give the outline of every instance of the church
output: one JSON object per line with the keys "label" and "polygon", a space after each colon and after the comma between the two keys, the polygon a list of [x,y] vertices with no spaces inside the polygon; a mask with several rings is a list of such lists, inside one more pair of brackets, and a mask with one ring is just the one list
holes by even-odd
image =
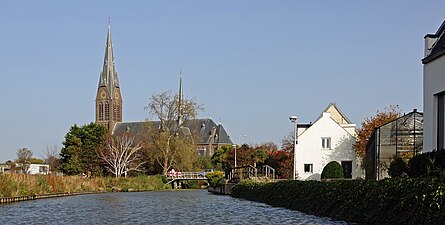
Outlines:
{"label": "church", "polygon": [[[112,135],[118,135],[127,132],[131,132],[137,135],[144,131],[144,127],[150,124],[153,125],[160,122],[156,121],[126,122],[122,120],[122,109],[123,105],[121,92],[117,70],[116,71],[111,36],[110,23],[108,23],[108,29],[103,67],[100,76],[98,84],[95,107],[95,122],[106,127]],[[200,155],[213,155],[214,151],[221,146],[232,145],[233,143],[222,124],[217,124],[210,118],[199,118],[188,122],[186,128],[198,135],[197,140],[195,140],[197,151]],[[180,102],[182,99],[182,76],[180,82]]]}

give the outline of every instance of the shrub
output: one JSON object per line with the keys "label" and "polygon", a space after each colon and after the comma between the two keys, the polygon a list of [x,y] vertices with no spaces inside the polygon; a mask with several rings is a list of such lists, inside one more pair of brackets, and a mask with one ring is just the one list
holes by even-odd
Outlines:
{"label": "shrub", "polygon": [[335,161],[331,161],[324,167],[321,175],[321,179],[331,179],[344,178],[343,168],[342,167],[339,163]]}
{"label": "shrub", "polygon": [[398,177],[402,177],[407,175],[407,164],[402,158],[395,156],[392,160],[388,169],[388,174],[393,178]]}
{"label": "shrub", "polygon": [[443,176],[445,168],[445,150],[440,150],[436,151],[428,152],[414,156],[408,163],[408,175],[413,178],[418,177],[427,177],[425,176],[434,177],[438,177]]}
{"label": "shrub", "polygon": [[220,171],[216,171],[214,172],[210,172],[206,174],[206,178],[207,177],[209,181],[209,185],[214,188],[221,186],[224,184],[224,172]]}

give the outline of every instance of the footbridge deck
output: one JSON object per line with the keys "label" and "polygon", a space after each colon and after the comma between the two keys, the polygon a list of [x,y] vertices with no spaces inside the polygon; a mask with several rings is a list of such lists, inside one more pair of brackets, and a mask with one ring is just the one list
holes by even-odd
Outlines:
{"label": "footbridge deck", "polygon": [[168,180],[169,180],[167,184],[171,183],[175,181],[188,180],[208,180],[204,175],[202,172],[168,172],[167,176]]}

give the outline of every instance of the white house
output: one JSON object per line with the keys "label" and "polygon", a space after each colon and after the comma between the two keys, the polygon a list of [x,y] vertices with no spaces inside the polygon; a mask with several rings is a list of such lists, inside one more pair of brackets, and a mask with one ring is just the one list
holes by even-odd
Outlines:
{"label": "white house", "polygon": [[334,103],[330,103],[319,118],[312,124],[297,124],[298,143],[296,147],[296,170],[298,174],[298,178],[302,180],[320,180],[322,171],[325,165],[332,161],[336,161],[342,165],[346,178],[356,178],[362,176],[361,170],[356,152],[351,148],[355,141],[355,131],[356,125],[351,123],[349,119],[344,115]]}
{"label": "white house", "polygon": [[427,34],[425,37],[425,47],[424,58],[421,60],[424,66],[423,71],[423,97],[424,119],[424,132],[423,151],[430,151],[434,150],[445,149],[445,79],[445,20],[435,34]]}

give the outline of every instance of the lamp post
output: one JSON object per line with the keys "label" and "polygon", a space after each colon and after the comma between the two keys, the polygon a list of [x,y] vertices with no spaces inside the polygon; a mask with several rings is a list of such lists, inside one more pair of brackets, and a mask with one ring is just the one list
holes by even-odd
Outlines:
{"label": "lamp post", "polygon": [[292,177],[294,181],[296,179],[295,174],[296,176],[296,148],[297,132],[297,122],[296,124],[298,117],[294,115],[293,115],[289,117],[289,118],[292,123],[294,123],[294,150],[294,156],[293,169],[293,173]]}
{"label": "lamp post", "polygon": [[233,144],[232,147],[234,147],[234,166],[236,169],[237,165],[237,154],[236,149],[237,151],[237,145],[241,144],[240,143],[240,141],[241,137],[245,137],[248,135],[244,134],[242,135],[240,135],[238,139],[238,143],[237,144]]}
{"label": "lamp post", "polygon": [[231,146],[234,147],[234,168],[238,167],[237,166],[237,161],[236,157],[237,153],[236,155],[237,146],[238,145],[234,144]]}

